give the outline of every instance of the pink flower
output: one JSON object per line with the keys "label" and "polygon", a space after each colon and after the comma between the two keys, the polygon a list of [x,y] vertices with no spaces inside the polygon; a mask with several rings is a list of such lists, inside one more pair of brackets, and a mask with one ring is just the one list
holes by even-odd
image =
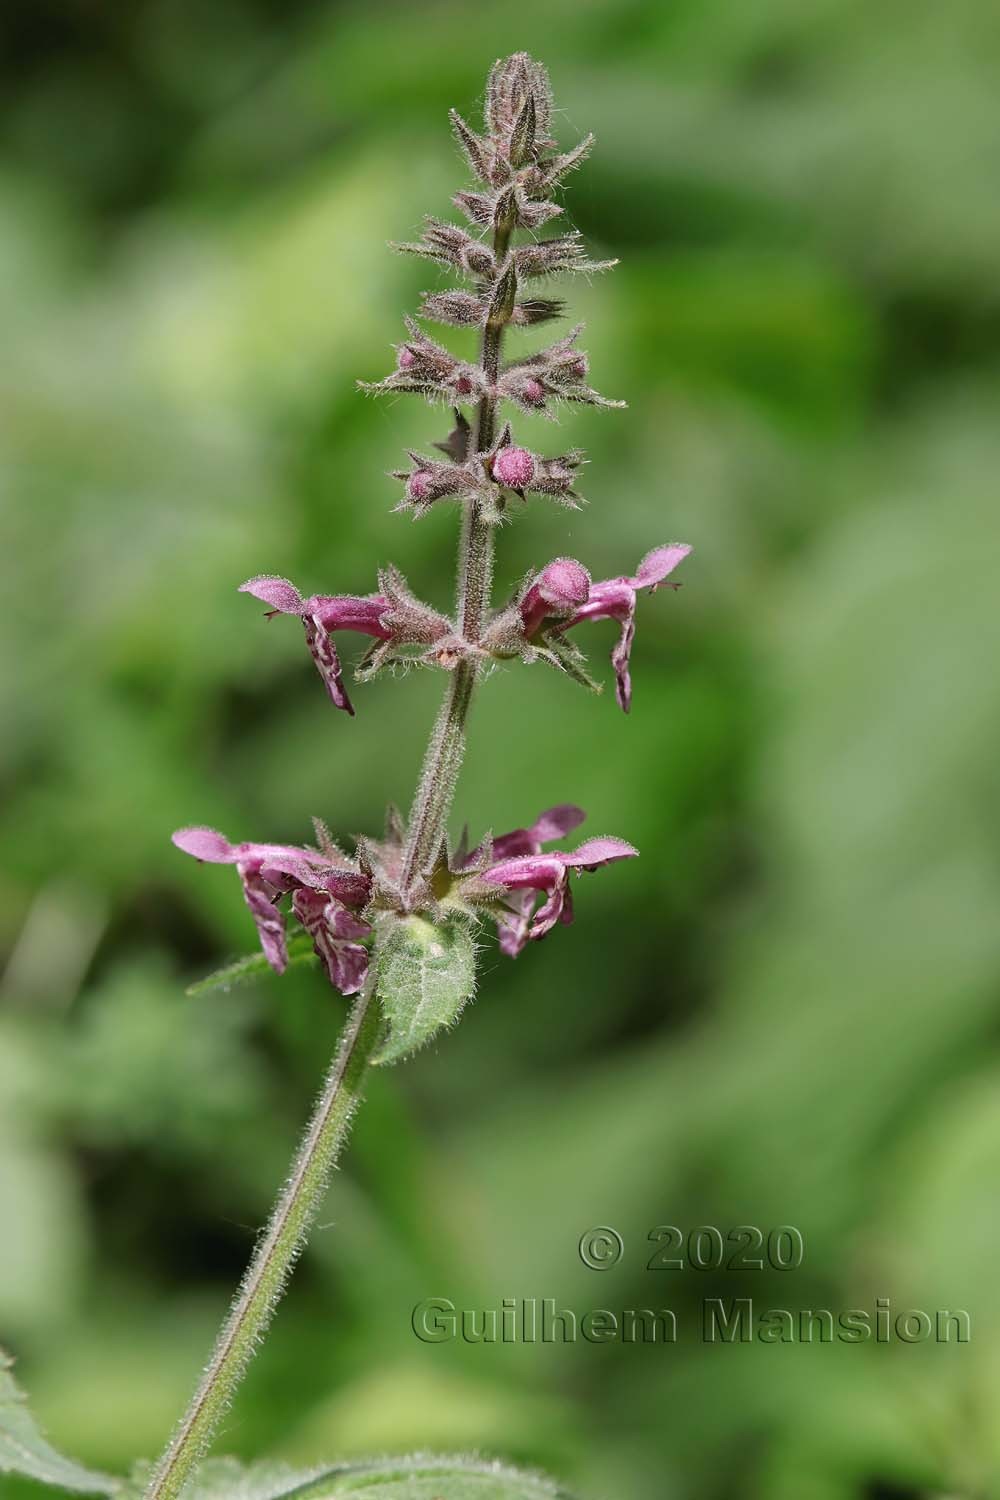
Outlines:
{"label": "pink flower", "polygon": [[[521,830],[494,843],[494,855],[500,848],[504,857],[477,876],[485,885],[502,887],[508,898],[496,914],[501,951],[515,957],[529,940],[540,940],[558,923],[569,924],[573,918],[572,896],[569,881],[571,872],[594,870],[607,863],[638,856],[638,851],[625,841],[610,836],[588,839],[573,853],[557,851],[541,852],[539,845],[577,825],[583,816],[577,807],[555,808],[542,815],[531,830]],[[508,839],[519,843],[525,839],[534,845],[532,849],[512,855],[503,847]],[[535,910],[535,893],[543,893],[545,900]]]}
{"label": "pink flower", "polygon": [[[524,632],[529,639],[541,629],[547,619],[556,620],[556,629],[563,631],[589,620],[613,619],[621,623],[620,637],[610,655],[616,678],[616,699],[623,711],[628,712],[631,701],[630,654],[635,632],[634,618],[638,589],[655,590],[692,549],[686,544],[672,543],[655,548],[643,558],[634,576],[623,576],[593,584],[584,566],[571,559],[558,559],[541,572],[522,598],[520,607]],[[583,594],[584,579],[589,587]]]}
{"label": "pink flower", "polygon": [[172,834],[173,844],[199,861],[236,865],[267,963],[280,975],[288,965],[285,917],[278,904],[282,896],[291,893],[293,912],[309,935],[332,984],[345,995],[356,993],[363,985],[368,963],[368,950],[355,940],[370,935],[371,927],[355,914],[369,902],[372,881],[343,856],[319,851],[306,847],[246,842],[233,845],[221,834],[207,827],[189,827]]}
{"label": "pink flower", "polygon": [[249,593],[272,606],[270,613],[297,614],[303,622],[307,644],[334,705],[351,715],[355,712],[343,683],[342,668],[332,634],[336,630],[350,630],[384,641],[392,639],[394,634],[383,621],[391,603],[384,595],[356,596],[312,596],[304,600],[297,589],[285,579],[268,574],[247,580],[238,591]]}

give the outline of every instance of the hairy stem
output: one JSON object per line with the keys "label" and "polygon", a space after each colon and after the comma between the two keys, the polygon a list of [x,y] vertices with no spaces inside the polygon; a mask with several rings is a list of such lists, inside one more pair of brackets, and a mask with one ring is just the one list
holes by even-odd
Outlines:
{"label": "hairy stem", "polygon": [[[464,657],[454,670],[428,743],[410,819],[408,841],[404,857],[402,877],[404,888],[409,890],[437,855],[447,824],[465,748],[467,719],[480,666],[473,657]],[[494,556],[494,525],[483,516],[479,501],[464,500],[459,548],[456,615],[464,639],[473,645],[480,640],[489,610]],[[497,404],[496,389],[505,324],[488,322],[482,333],[480,361],[487,388],[479,404],[472,448],[477,455],[488,451],[495,438]],[[496,229],[492,246],[498,267],[507,255],[511,234],[510,228]]]}
{"label": "hairy stem", "polygon": [[379,1036],[378,1013],[371,982],[356,999],[319,1099],[300,1146],[289,1177],[247,1271],[193,1399],[156,1468],[145,1500],[176,1500],[211,1441],[250,1360],[265,1331],[321,1203],[360,1096],[360,1089]]}

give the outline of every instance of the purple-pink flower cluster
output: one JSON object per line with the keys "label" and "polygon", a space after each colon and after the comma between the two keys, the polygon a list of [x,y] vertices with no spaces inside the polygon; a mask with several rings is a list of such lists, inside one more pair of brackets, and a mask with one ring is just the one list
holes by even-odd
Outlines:
{"label": "purple-pink flower cluster", "polygon": [[[210,827],[184,827],[173,834],[173,844],[200,862],[235,865],[266,961],[278,975],[288,964],[287,932],[288,913],[309,937],[332,986],[347,996],[362,988],[369,966],[369,943],[378,909],[378,893],[397,887],[402,829],[383,843],[366,842],[362,857],[352,859],[335,846],[324,824],[316,822],[319,847],[247,842],[234,844]],[[586,819],[582,808],[563,803],[543,812],[530,827],[520,828],[459,854],[449,864],[445,884],[454,905],[471,913],[483,908],[496,920],[501,951],[514,958],[527,943],[545,937],[557,923],[568,924],[574,919],[569,875],[638,855],[638,850],[618,837],[589,838],[573,852],[544,851],[543,846],[565,836]]]}

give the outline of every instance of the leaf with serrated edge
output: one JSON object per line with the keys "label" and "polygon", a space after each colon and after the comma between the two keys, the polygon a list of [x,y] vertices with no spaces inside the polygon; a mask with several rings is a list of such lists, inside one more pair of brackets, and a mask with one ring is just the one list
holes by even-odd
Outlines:
{"label": "leaf with serrated edge", "polygon": [[392,1063],[427,1043],[439,1030],[453,1023],[475,989],[475,948],[467,921],[457,918],[437,925],[417,916],[395,921],[379,946],[376,964],[376,989],[390,1032],[373,1060],[380,1064]]}
{"label": "leaf with serrated edge", "polygon": [[63,1490],[83,1494],[112,1496],[119,1492],[121,1482],[113,1477],[89,1470],[62,1455],[50,1445],[43,1435],[27,1404],[26,1399],[10,1372],[14,1361],[0,1348],[0,1474],[18,1474]]}
{"label": "leaf with serrated edge", "polygon": [[[246,956],[190,985],[185,994],[193,997],[247,983],[265,974],[273,972],[263,952],[258,952]],[[308,963],[317,961],[310,938],[303,932],[289,939],[288,946],[288,969]]]}
{"label": "leaf with serrated edge", "polygon": [[411,1457],[354,1461],[337,1466],[297,1472],[281,1466],[266,1463],[245,1468],[232,1459],[210,1460],[202,1466],[186,1491],[184,1500],[342,1500],[362,1493],[366,1500],[570,1500],[568,1494],[542,1475],[517,1471],[495,1462],[471,1457],[437,1457],[419,1454]]}

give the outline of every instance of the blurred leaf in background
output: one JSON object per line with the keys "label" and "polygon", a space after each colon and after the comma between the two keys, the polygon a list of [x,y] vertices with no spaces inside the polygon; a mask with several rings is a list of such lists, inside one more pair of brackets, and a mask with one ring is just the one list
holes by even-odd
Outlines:
{"label": "blurred leaf in background", "polygon": [[[504,5],[146,0],[129,7],[67,7],[48,0],[6,9],[0,167],[0,447],[5,575],[0,903],[0,1328],[54,1443],[112,1471],[158,1448],[189,1391],[335,1043],[340,1007],[312,971],[189,999],[183,987],[251,946],[238,888],[175,854],[169,831],[196,820],[241,837],[299,839],[314,812],[344,835],[378,829],[386,800],[408,801],[437,693],[428,674],[358,688],[356,721],[331,714],[296,632],[266,624],[235,586],[262,570],[288,574],[306,590],[367,592],[390,559],[441,607],[450,596],[454,514],[404,524],[385,470],[443,433],[416,403],[374,405],[353,384],[384,374],[403,311],[436,276],[382,252],[447,203],[462,176],[445,127],[450,104],[471,114],[494,56],[526,47],[551,67],[565,139],[592,127],[600,145],[567,191],[570,218],[620,269],[569,292],[603,389],[630,402],[627,414],[571,413],[557,442],[589,450],[585,512],[534,507],[503,534],[498,590],[556,554],[579,555],[598,577],[630,570],[650,545],[676,536],[695,544],[680,593],[643,603],[630,719],[537,668],[498,673],[478,704],[457,812],[475,831],[521,825],[548,804],[572,799],[643,854],[579,893],[577,922],[511,965],[490,949],[476,1002],[455,1031],[373,1084],[327,1213],[228,1425],[224,1446],[248,1458],[274,1451],[298,1466],[358,1452],[480,1448],[553,1470],[580,1492],[642,1500],[813,1500],[999,1493],[996,1248],[1000,1240],[1000,1082],[995,564],[1000,382],[999,11],[989,4],[570,0]],[[968,1308],[970,1344],[707,1347],[693,1334],[702,1297],[752,1296],[760,1306],[853,1308],[885,1295],[897,1306]],[[476,1309],[530,1296],[584,1308],[671,1305],[686,1332],[675,1346],[420,1344],[409,1327],[413,1305],[433,1295]],[[795,1224],[807,1252],[796,1272],[646,1272],[650,1228]],[[619,1228],[627,1253],[602,1277],[580,1265],[578,1236],[598,1223]],[[519,437],[552,448],[551,429],[523,418]]]}

